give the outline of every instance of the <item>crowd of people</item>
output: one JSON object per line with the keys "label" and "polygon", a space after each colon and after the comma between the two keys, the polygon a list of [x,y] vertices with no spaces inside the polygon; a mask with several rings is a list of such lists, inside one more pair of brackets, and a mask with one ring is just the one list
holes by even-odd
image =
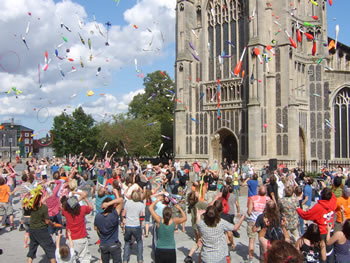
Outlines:
{"label": "crowd of people", "polygon": [[[170,160],[165,164],[140,163],[137,159],[116,159],[108,151],[102,160],[95,155],[90,160],[82,154],[65,158],[39,159],[33,158],[26,162],[26,168],[20,177],[11,163],[0,162],[0,221],[9,226],[11,232],[17,229],[24,232],[24,248],[28,249],[27,262],[34,261],[39,245],[43,249],[50,262],[91,262],[92,258],[86,224],[93,214],[93,224],[99,238],[98,244],[100,262],[144,262],[144,239],[152,234],[152,257],[156,263],[165,263],[177,262],[176,233],[179,229],[185,232],[185,223],[190,220],[193,239],[193,245],[183,262],[187,262],[220,263],[230,262],[230,251],[235,250],[237,241],[242,234],[241,226],[245,225],[249,242],[247,246],[247,262],[257,261],[271,263],[327,262],[350,263],[350,178],[347,169],[340,167],[330,170],[323,168],[320,178],[307,177],[300,168],[290,169],[281,164],[273,171],[266,165],[258,172],[249,161],[239,165],[235,162],[229,163],[225,158],[221,164],[197,160],[191,163]],[[21,200],[21,214],[19,227],[14,222],[13,197]],[[242,186],[248,188],[247,204],[240,202]],[[137,251],[136,258],[132,257],[131,251],[133,244]],[[254,250],[259,243],[260,255],[254,256]]]}

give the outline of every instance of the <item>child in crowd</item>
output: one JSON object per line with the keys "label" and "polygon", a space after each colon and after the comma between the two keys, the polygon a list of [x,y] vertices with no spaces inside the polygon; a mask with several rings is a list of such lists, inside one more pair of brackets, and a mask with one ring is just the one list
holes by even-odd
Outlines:
{"label": "child in crowd", "polygon": [[75,256],[73,241],[72,242],[71,233],[69,229],[67,232],[67,233],[69,244],[69,246],[65,245],[67,244],[61,245],[60,246],[60,241],[62,233],[59,230],[56,240],[56,245],[55,256],[57,263],[74,262]]}

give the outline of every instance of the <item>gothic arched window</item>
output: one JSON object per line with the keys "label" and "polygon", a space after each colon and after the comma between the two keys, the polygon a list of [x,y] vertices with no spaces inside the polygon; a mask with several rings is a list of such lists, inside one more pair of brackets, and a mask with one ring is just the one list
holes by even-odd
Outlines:
{"label": "gothic arched window", "polygon": [[334,117],[335,141],[335,158],[350,158],[350,127],[349,129],[350,121],[350,88],[347,87],[340,90],[336,96],[333,103]]}
{"label": "gothic arched window", "polygon": [[[242,12],[241,1],[237,0],[208,0],[207,11],[208,49],[209,57],[208,61],[209,73],[209,80],[214,80],[218,78],[225,79],[230,78],[230,69],[234,68],[237,62],[238,51],[242,50],[237,32],[239,19],[241,18]],[[224,58],[220,61],[218,58],[223,55],[227,55],[232,57]],[[228,43],[232,43],[232,46]]]}

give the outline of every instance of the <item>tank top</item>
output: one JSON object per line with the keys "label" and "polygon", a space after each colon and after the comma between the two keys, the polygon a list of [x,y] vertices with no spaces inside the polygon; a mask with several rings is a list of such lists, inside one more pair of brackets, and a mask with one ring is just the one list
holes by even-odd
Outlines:
{"label": "tank top", "polygon": [[320,259],[320,249],[318,248],[313,247],[308,245],[303,242],[303,244],[300,249],[300,250],[304,257],[304,263],[318,263]]}
{"label": "tank top", "polygon": [[157,248],[164,249],[175,249],[175,241],[174,236],[175,226],[174,222],[170,225],[166,225],[161,222],[160,223],[158,230]]}
{"label": "tank top", "polygon": [[350,260],[350,241],[349,239],[343,244],[339,244],[335,243],[334,247],[335,249],[336,261],[343,262],[349,262]]}
{"label": "tank top", "polygon": [[263,213],[264,209],[266,205],[266,201],[270,200],[269,199],[269,198],[265,196],[261,196],[258,195],[250,197],[253,203],[253,207],[249,221],[253,221],[255,222],[258,216]]}

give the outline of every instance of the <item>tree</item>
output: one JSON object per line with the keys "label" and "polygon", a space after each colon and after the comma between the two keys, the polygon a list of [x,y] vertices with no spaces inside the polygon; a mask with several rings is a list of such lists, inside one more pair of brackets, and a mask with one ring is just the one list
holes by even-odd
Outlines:
{"label": "tree", "polygon": [[64,113],[54,118],[53,127],[51,131],[53,135],[53,147],[57,156],[61,156],[71,154],[78,154],[81,152],[83,152],[85,156],[92,156],[95,152],[97,141],[98,130],[96,126],[94,126],[95,120],[91,116],[86,114],[80,106],[70,116]]}
{"label": "tree", "polygon": [[[160,134],[157,136],[163,135],[172,139],[173,135],[174,112],[175,106],[174,100],[175,96],[175,87],[174,83],[166,72],[157,71],[147,75],[144,79],[145,93],[136,95],[129,105],[129,116],[136,118],[140,118],[149,122],[160,122]],[[169,156],[173,150],[173,141],[171,140],[163,139],[164,146],[160,155],[165,155]]]}
{"label": "tree", "polygon": [[[100,123],[97,127],[99,131],[98,142],[98,150],[101,154],[103,156],[107,150],[111,153],[116,151],[116,156],[122,156],[126,155],[133,156],[153,156],[157,155],[158,149],[161,142],[160,135],[160,124],[149,125],[146,120],[139,118],[128,118],[127,115],[120,114],[116,116],[113,123]],[[107,144],[103,153],[102,150],[106,142]],[[125,146],[125,149],[122,147]]]}

